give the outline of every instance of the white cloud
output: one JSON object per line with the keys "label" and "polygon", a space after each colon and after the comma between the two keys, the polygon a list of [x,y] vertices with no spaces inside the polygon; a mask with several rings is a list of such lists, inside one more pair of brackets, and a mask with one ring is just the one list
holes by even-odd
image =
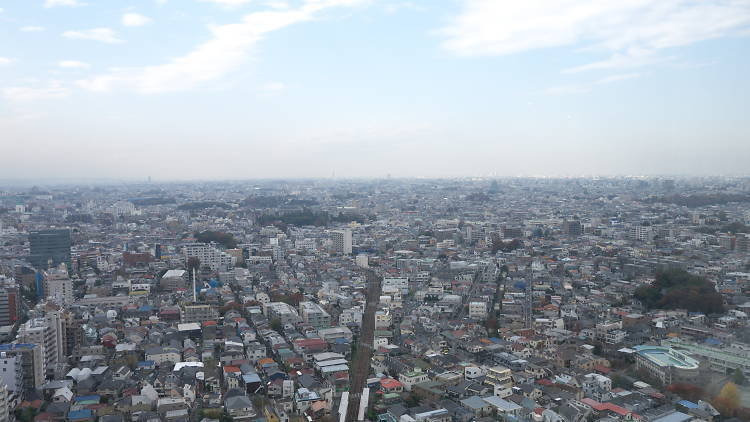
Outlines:
{"label": "white cloud", "polygon": [[260,87],[261,91],[268,92],[277,92],[285,90],[287,88],[286,84],[285,84],[281,82],[270,82],[265,84]]}
{"label": "white cloud", "polygon": [[244,4],[246,4],[252,1],[253,0],[201,0],[199,1],[205,2],[209,2],[219,4],[225,6],[236,6]]}
{"label": "white cloud", "polygon": [[458,55],[503,55],[544,48],[570,46],[584,46],[586,51],[611,55],[609,59],[565,70],[570,73],[599,69],[644,66],[664,59],[658,57],[658,50],[687,45],[706,40],[738,35],[750,25],[750,2],[742,0],[629,0],[610,1],[594,0],[528,0],[520,1],[464,0],[464,9],[449,25],[439,31],[447,38],[442,46]]}
{"label": "white cloud", "polygon": [[0,66],[9,65],[16,61],[15,60],[15,59],[0,56]]}
{"label": "white cloud", "polygon": [[383,6],[385,11],[389,14],[393,14],[403,10],[420,11],[424,10],[422,6],[418,5],[413,2],[409,1],[403,1],[405,2],[390,3]]}
{"label": "white cloud", "polygon": [[2,91],[4,97],[11,101],[31,101],[49,99],[58,99],[66,97],[70,94],[70,90],[62,85],[59,81],[52,81],[43,86],[15,86],[4,88]]}
{"label": "white cloud", "polygon": [[86,4],[77,0],[45,0],[44,7],[48,8],[60,6],[66,6],[73,7],[82,6]]}
{"label": "white cloud", "polygon": [[640,73],[629,73],[625,74],[617,74],[608,76],[600,79],[595,82],[597,84],[608,84],[637,78],[643,75]]}
{"label": "white cloud", "polygon": [[20,28],[20,30],[23,32],[40,32],[45,30],[45,28],[40,26],[25,26]]}
{"label": "white cloud", "polygon": [[286,9],[290,8],[290,7],[289,3],[285,1],[275,0],[264,1],[263,5],[269,7],[273,9]]}
{"label": "white cloud", "polygon": [[117,88],[129,88],[145,94],[186,90],[208,81],[216,79],[235,69],[243,63],[251,49],[269,33],[302,22],[314,19],[317,13],[334,6],[351,6],[361,3],[362,0],[308,0],[298,8],[286,10],[268,10],[255,12],[245,15],[240,22],[218,26],[211,28],[212,38],[196,47],[191,51],[164,64],[142,67],[113,69],[106,73],[78,82],[81,87],[95,91],[110,91]]}
{"label": "white cloud", "polygon": [[596,85],[606,85],[619,82],[637,78],[642,76],[642,73],[626,73],[624,74],[615,74],[604,77],[589,83],[577,84],[572,84],[556,86],[549,88],[544,92],[550,95],[554,95],[577,94],[590,92]]}
{"label": "white cloud", "polygon": [[58,62],[58,66],[62,68],[73,69],[82,69],[89,68],[90,64],[84,62],[72,60],[66,60]]}
{"label": "white cloud", "polygon": [[134,27],[143,26],[151,22],[153,20],[146,16],[135,13],[125,13],[122,17],[121,21],[124,26]]}
{"label": "white cloud", "polygon": [[108,43],[118,43],[123,42],[121,39],[117,38],[116,34],[111,28],[93,28],[93,29],[73,31],[67,31],[63,32],[62,36],[69,39],[82,40],[90,40]]}

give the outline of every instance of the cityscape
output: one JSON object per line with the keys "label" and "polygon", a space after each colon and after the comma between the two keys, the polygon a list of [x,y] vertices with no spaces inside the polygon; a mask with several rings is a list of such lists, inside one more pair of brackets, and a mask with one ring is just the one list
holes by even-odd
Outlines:
{"label": "cityscape", "polygon": [[4,188],[0,194],[0,399],[1,421],[357,421],[404,422],[503,421],[536,422],[628,421],[661,422],[747,420],[750,370],[750,179],[746,178],[626,178],[354,179],[265,180],[238,182],[156,182]]}
{"label": "cityscape", "polygon": [[0,422],[750,422],[750,0],[0,0]]}

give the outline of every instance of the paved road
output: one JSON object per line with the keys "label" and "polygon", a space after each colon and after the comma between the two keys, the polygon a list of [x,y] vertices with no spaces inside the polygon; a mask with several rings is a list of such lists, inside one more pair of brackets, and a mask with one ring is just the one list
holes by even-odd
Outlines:
{"label": "paved road", "polygon": [[366,387],[366,383],[370,370],[370,362],[373,352],[372,347],[374,339],[375,323],[374,317],[381,290],[381,279],[372,271],[367,273],[367,281],[366,304],[359,337],[356,354],[352,363],[350,378],[349,400],[346,418],[346,422],[355,422],[357,419],[362,388]]}

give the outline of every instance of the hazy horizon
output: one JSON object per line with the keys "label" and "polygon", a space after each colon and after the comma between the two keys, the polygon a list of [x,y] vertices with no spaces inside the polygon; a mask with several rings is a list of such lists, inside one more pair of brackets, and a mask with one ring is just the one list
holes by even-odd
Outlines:
{"label": "hazy horizon", "polygon": [[590,0],[532,0],[520,3],[485,0],[429,1],[323,0],[266,1],[222,0],[135,0],[119,3],[72,0],[5,1],[0,8],[0,30],[6,42],[0,48],[0,180],[170,180],[228,180],[322,178],[406,178],[514,176],[747,175],[750,156],[750,3],[732,0],[632,0],[613,2]]}

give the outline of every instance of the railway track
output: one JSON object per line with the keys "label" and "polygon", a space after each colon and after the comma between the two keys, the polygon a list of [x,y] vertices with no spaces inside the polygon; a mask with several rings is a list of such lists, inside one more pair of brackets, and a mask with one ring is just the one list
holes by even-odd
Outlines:
{"label": "railway track", "polygon": [[373,346],[375,326],[375,314],[381,291],[381,279],[373,272],[368,272],[367,277],[367,281],[366,304],[361,327],[358,346],[351,365],[349,397],[349,401],[347,409],[346,422],[353,422],[357,421],[360,400],[363,388],[366,387],[366,383],[370,370],[370,363],[373,351]]}

